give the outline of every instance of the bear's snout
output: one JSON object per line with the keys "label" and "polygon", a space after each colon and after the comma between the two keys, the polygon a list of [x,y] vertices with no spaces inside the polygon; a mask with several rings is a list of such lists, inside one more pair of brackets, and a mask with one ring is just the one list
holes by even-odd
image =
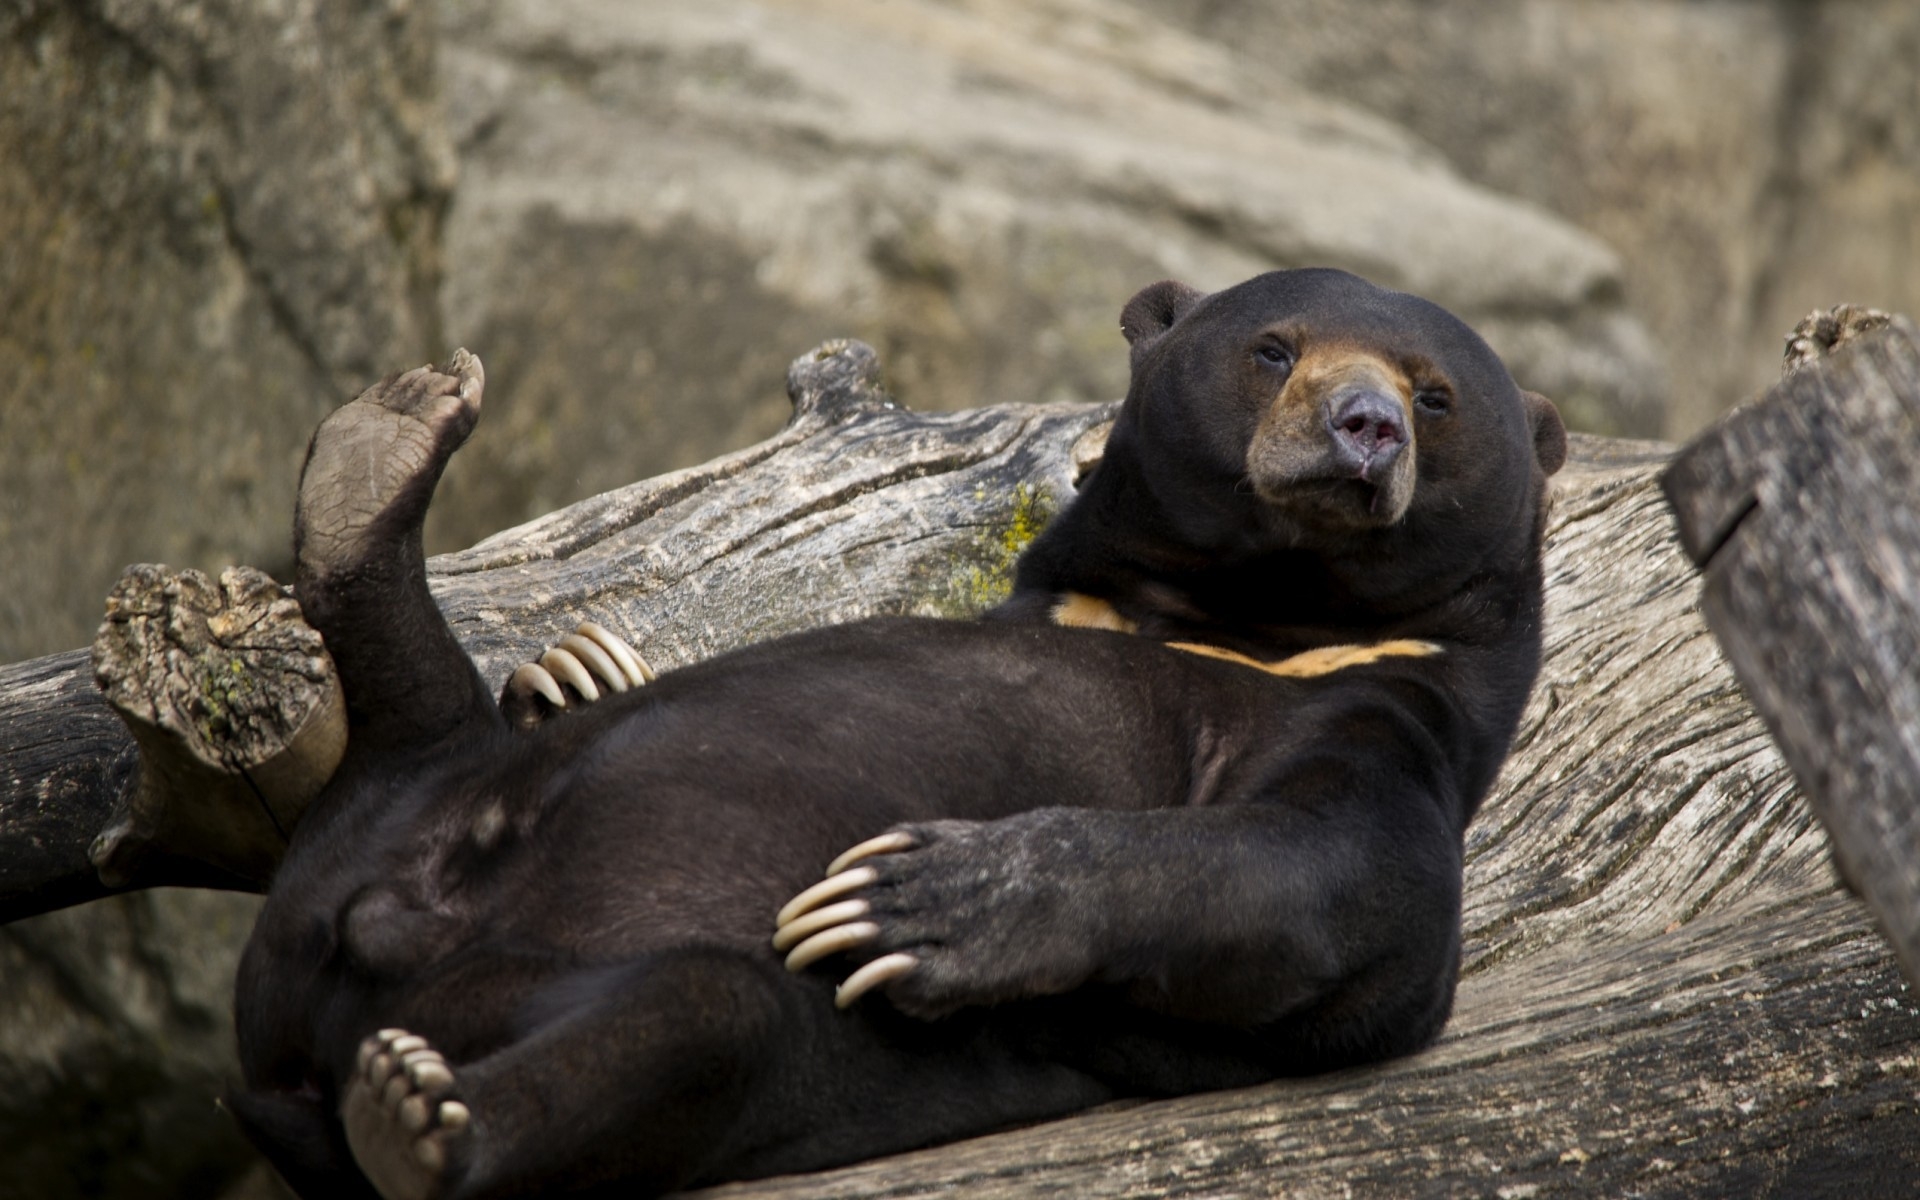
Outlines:
{"label": "bear's snout", "polygon": [[1407,445],[1409,437],[1404,409],[1396,399],[1364,386],[1349,386],[1330,396],[1326,405],[1326,425],[1333,442],[1333,453],[1338,466],[1360,480],[1372,482],[1385,475]]}

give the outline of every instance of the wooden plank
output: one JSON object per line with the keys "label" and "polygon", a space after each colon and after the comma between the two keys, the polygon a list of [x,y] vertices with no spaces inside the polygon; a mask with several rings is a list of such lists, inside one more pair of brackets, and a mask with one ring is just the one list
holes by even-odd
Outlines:
{"label": "wooden plank", "polygon": [[1702,602],[1709,624],[1830,834],[1840,870],[1873,909],[1911,981],[1920,982],[1920,349],[1914,324],[1902,318],[1790,373],[1762,399],[1703,435],[1677,458],[1665,482],[1687,548],[1706,575]]}

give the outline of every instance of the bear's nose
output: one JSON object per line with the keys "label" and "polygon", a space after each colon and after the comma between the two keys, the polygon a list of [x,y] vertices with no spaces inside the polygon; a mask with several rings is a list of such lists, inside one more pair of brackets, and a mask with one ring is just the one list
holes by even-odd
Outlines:
{"label": "bear's nose", "polygon": [[1337,394],[1329,403],[1327,422],[1337,462],[1363,480],[1367,480],[1390,467],[1408,442],[1406,418],[1402,406],[1393,398],[1369,389],[1356,389]]}

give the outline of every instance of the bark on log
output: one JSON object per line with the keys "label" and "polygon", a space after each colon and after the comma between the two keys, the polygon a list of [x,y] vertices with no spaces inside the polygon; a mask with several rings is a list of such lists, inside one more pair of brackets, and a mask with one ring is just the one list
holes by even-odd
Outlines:
{"label": "bark on log", "polygon": [[[969,1196],[1374,1195],[1811,1195],[1842,1184],[1854,1195],[1901,1194],[1920,1173],[1920,1011],[1863,910],[1835,888],[1824,839],[1698,615],[1696,576],[1679,551],[1657,482],[1668,448],[1575,437],[1572,464],[1556,480],[1549,553],[1546,663],[1511,762],[1469,837],[1466,965],[1454,1021],[1438,1046],[1407,1061],[1320,1079],[1105,1109],[1088,1115],[832,1172],[714,1189],[729,1200],[901,1196],[952,1187]],[[1107,409],[1011,408],[922,417],[879,407],[859,355],[828,354],[814,365],[842,372],[839,385],[801,386],[797,423],[774,441],[693,471],[633,485],[433,563],[435,593],[492,681],[587,616],[614,627],[666,669],[756,637],[869,612],[966,612],[991,598],[1022,539],[1072,487],[1074,446],[1086,457]],[[26,686],[0,699],[43,714],[41,729],[98,731],[105,716],[75,655],[10,669]],[[129,767],[84,778],[53,748],[39,754],[71,793],[104,796],[125,785]],[[11,758],[0,770],[0,812],[31,815],[34,783]]]}
{"label": "bark on log", "polygon": [[1575,436],[1571,464],[1556,480],[1547,554],[1548,614],[1544,667],[1511,760],[1468,838],[1465,968],[1453,1021],[1437,1046],[1409,1060],[1330,1077],[1106,1109],[1077,1118],[807,1177],[738,1184],[699,1193],[715,1200],[841,1200],[919,1195],[946,1189],[971,1197],[1367,1196],[1452,1197],[1711,1197],[1906,1196],[1920,1177],[1920,1008],[1866,914],[1835,886],[1824,838],[1699,615],[1697,576],[1679,549],[1658,482],[1669,448]]}
{"label": "bark on log", "polygon": [[[1102,439],[1082,439],[1109,419],[1108,407],[1007,407],[922,416],[897,409],[881,390],[873,351],[857,343],[829,343],[796,361],[787,382],[795,411],[791,426],[771,440],[707,464],[609,492],[430,563],[431,584],[457,635],[496,689],[513,669],[590,617],[616,630],[663,670],[779,633],[871,614],[913,612],[959,617],[1003,597],[1014,556],[1064,497]],[[133,741],[97,692],[85,654],[67,654],[0,668],[0,923],[112,893],[88,859],[89,846],[138,800]],[[133,885],[248,886],[245,879],[157,850],[144,859]],[[263,750],[227,741],[224,751],[243,763],[261,761]],[[258,820],[258,802],[241,793],[236,819]],[[255,655],[263,678],[280,669]],[[156,681],[160,693],[196,690]]]}
{"label": "bark on log", "polygon": [[[1761,402],[1739,411],[1685,449],[1665,478],[1686,549],[1705,574],[1703,608],[1731,662],[1830,834],[1840,869],[1880,920],[1911,982],[1920,984],[1920,509],[1920,333],[1904,318],[1839,311],[1804,322],[1787,375]],[[1848,342],[1829,358],[1815,357],[1838,341]]]}

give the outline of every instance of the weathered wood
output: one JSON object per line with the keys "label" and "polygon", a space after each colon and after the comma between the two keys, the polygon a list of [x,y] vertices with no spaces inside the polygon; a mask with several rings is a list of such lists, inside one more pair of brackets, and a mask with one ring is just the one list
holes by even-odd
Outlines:
{"label": "weathered wood", "polygon": [[87,651],[74,651],[0,667],[0,923],[110,895],[88,859],[88,847],[107,824],[115,804],[132,791],[137,775],[136,749],[130,735],[94,684]]}
{"label": "weathered wood", "polygon": [[289,832],[335,771],[346,746],[346,701],[321,635],[301,620],[298,603],[268,576],[251,568],[229,567],[217,581],[194,569],[175,573],[148,563],[129,567],[110,594],[92,655],[95,680],[140,747],[139,780],[88,850],[102,883],[121,888],[147,880],[147,863],[189,860],[230,875],[237,890],[265,889],[284,854]]}
{"label": "weathered wood", "polygon": [[[1814,318],[1795,343],[1812,345],[1767,396],[1702,435],[1677,458],[1665,481],[1688,552],[1703,570],[1706,618],[1831,835],[1840,869],[1878,917],[1912,982],[1920,983],[1920,500],[1920,333],[1909,320],[1836,313],[1824,323]],[[1852,333],[1851,340],[1822,359],[1815,351]]]}
{"label": "weathered wood", "polygon": [[[898,410],[880,389],[873,351],[857,343],[830,343],[796,361],[788,382],[795,420],[776,438],[707,464],[609,492],[429,563],[431,586],[461,641],[496,689],[513,668],[590,616],[621,633],[662,670],[779,633],[871,614],[911,612],[963,616],[1005,595],[1014,556],[1071,488],[1101,439],[1085,437],[1110,419],[1110,406],[1006,407],[925,416]],[[134,744],[96,692],[84,655],[61,655],[0,669],[0,922],[110,894],[88,859],[88,846],[135,801]],[[135,885],[238,886],[240,881],[192,860],[156,851],[145,856]],[[242,762],[257,761],[261,748],[234,751]]]}
{"label": "weathered wood", "polygon": [[1086,1116],[817,1175],[726,1186],[699,1194],[718,1200],[841,1200],[918,1195],[949,1189],[969,1197],[1368,1196],[1714,1196],[1897,1195],[1920,1175],[1920,1008],[1865,914],[1834,885],[1823,837],[1760,721],[1747,703],[1696,609],[1697,576],[1678,548],[1658,485],[1667,447],[1574,437],[1571,466],[1556,479],[1547,558],[1549,608],[1543,671],[1512,758],[1468,837],[1465,969],[1454,1018],[1436,1048],[1406,1061],[1323,1078],[1102,1110]]}
{"label": "weathered wood", "polygon": [[[1408,1061],[1321,1079],[1134,1105],[818,1175],[715,1188],[727,1199],[906,1196],[947,1188],[968,1196],[1377,1195],[1800,1195],[1920,1176],[1920,1011],[1863,910],[1835,888],[1822,836],[1696,611],[1697,577],[1678,549],[1657,482],[1668,448],[1575,437],[1572,464],[1556,480],[1548,563],[1546,663],[1512,760],[1469,837],[1466,968],[1455,1019],[1437,1047]],[[809,408],[775,441],[695,470],[616,491],[432,564],[435,592],[492,681],[586,616],[607,622],[666,668],[756,637],[872,611],[964,612],[991,598],[1025,532],[1072,488],[1073,462],[1096,446],[1106,408],[1017,408],[921,417],[868,400]]]}

